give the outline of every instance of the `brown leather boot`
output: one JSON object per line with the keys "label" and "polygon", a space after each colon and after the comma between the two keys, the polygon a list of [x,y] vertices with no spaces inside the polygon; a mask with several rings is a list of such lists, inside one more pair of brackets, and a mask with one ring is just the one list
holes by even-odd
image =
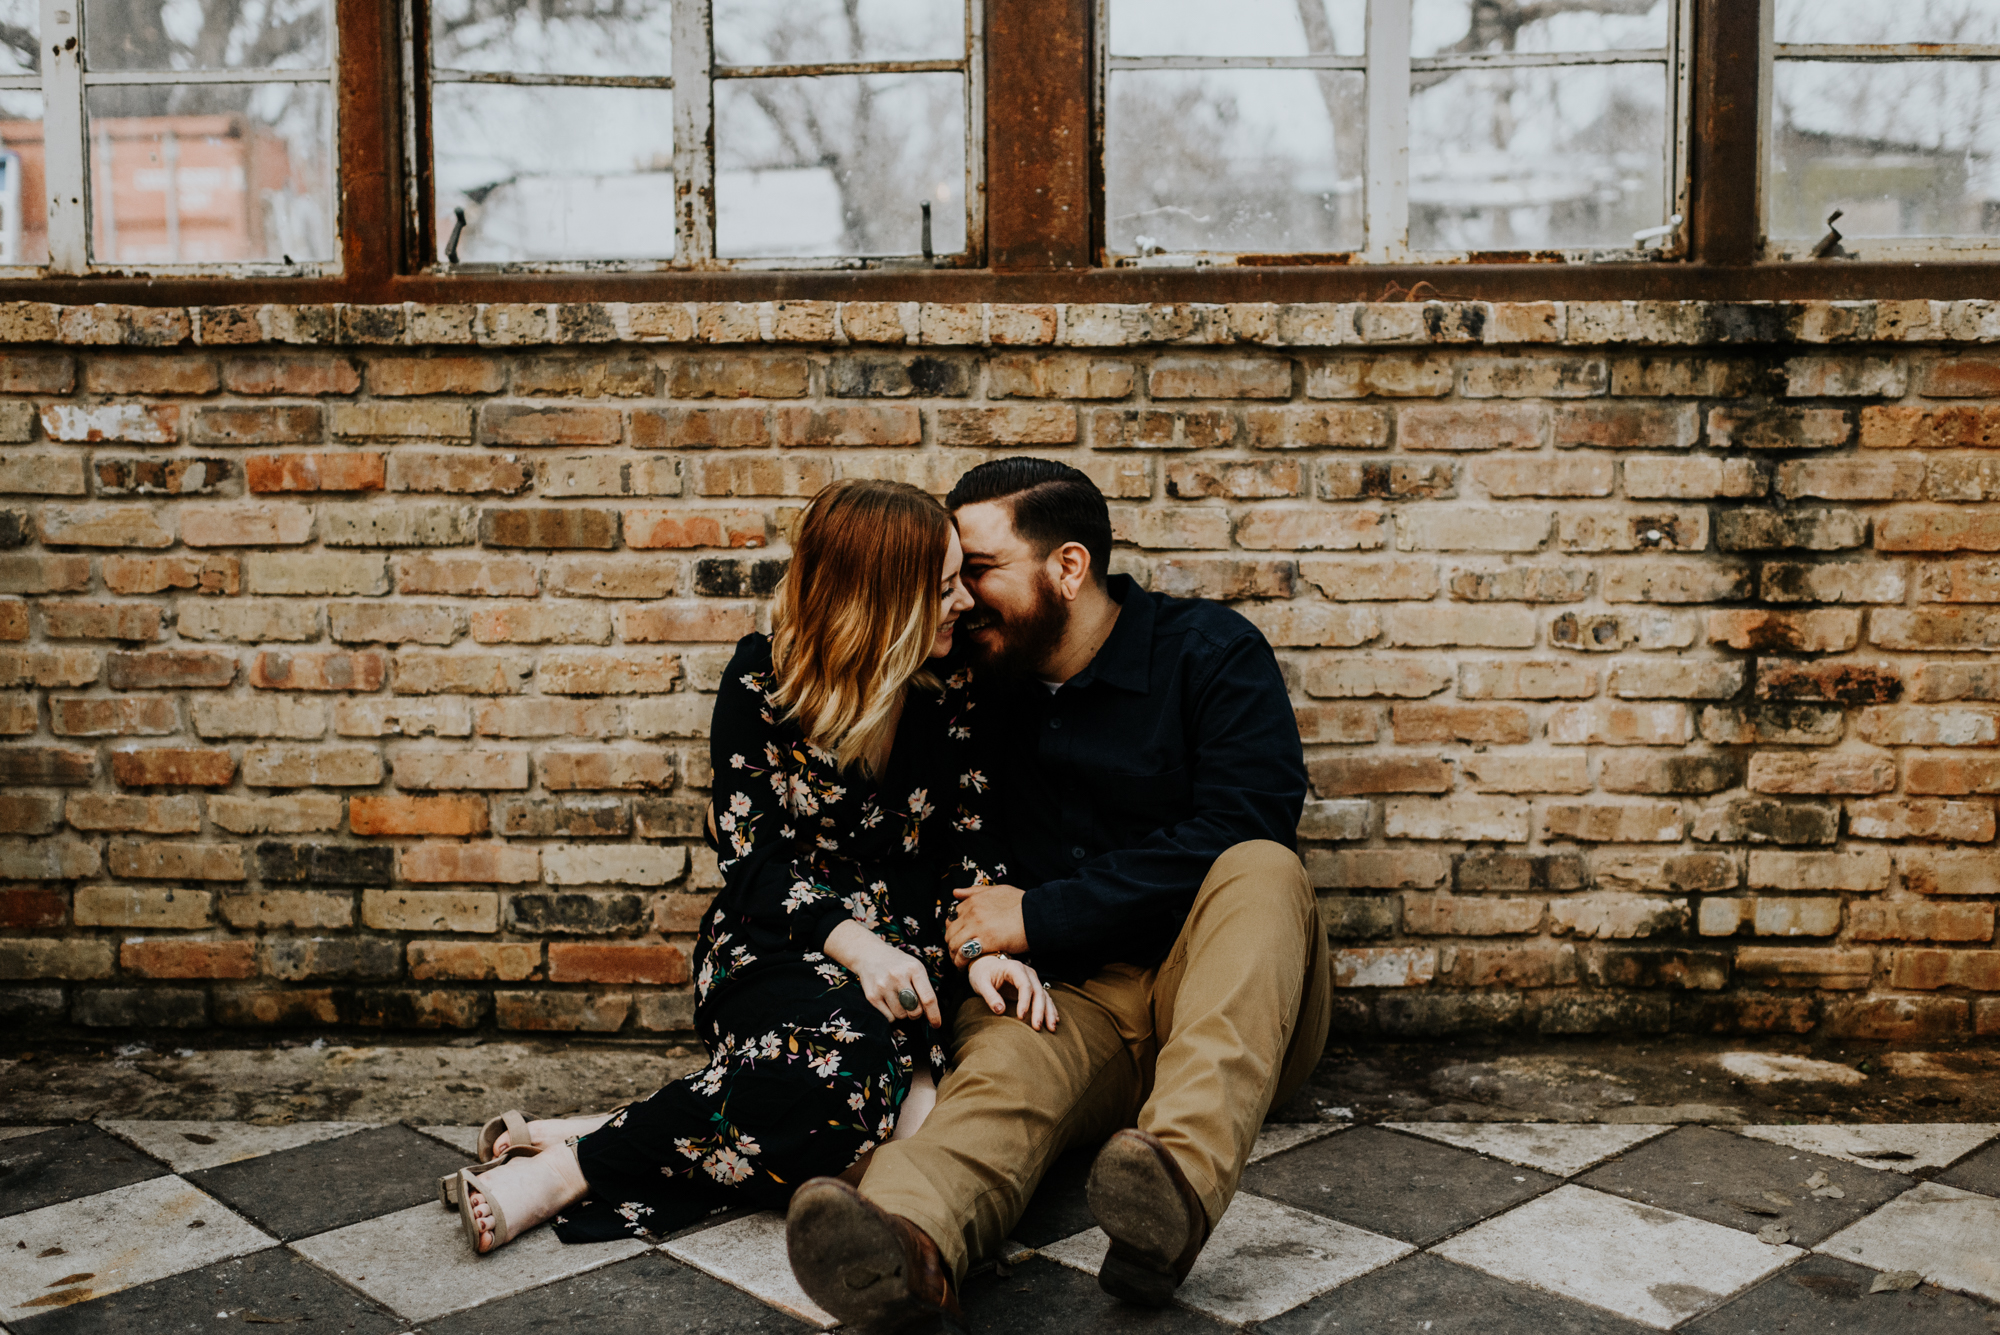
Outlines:
{"label": "brown leather boot", "polygon": [[811,1178],[795,1192],[787,1213],[787,1250],[795,1278],[812,1300],[843,1323],[866,1335],[893,1335],[934,1325],[940,1316],[957,1322],[962,1315],[936,1244],[917,1226],[868,1202],[854,1188],[834,1177]]}
{"label": "brown leather boot", "polygon": [[1209,1224],[1201,1202],[1162,1142],[1150,1134],[1130,1127],[1114,1134],[1096,1157],[1087,1185],[1087,1203],[1111,1243],[1098,1275],[1100,1288],[1123,1301],[1154,1307],[1169,1306],[1174,1290],[1185,1278],[1209,1236]]}

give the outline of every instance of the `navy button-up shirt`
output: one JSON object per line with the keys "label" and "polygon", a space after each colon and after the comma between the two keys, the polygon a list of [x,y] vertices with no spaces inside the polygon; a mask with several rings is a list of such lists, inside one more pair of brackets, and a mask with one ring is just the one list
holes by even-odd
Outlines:
{"label": "navy button-up shirt", "polygon": [[1155,595],[1116,575],[1108,584],[1121,609],[1111,634],[1087,668],[1053,692],[1033,679],[1000,685],[988,699],[1007,719],[999,734],[997,834],[1009,846],[1011,879],[1023,888],[1025,932],[1038,969],[1045,977],[1076,981],[1115,961],[1151,968],[1168,955],[1213,861],[1231,845],[1260,838],[1293,847],[1308,783],[1295,717],[1275,656],[1256,626],[1220,604]]}

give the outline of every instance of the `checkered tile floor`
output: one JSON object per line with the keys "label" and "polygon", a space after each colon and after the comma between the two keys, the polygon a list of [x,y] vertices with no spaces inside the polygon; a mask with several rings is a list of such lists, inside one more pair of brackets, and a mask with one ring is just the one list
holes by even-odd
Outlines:
{"label": "checkered tile floor", "polygon": [[[1268,1126],[1240,1193],[1169,1312],[1139,1312],[1104,1297],[1091,1278],[1105,1247],[1082,1198],[1088,1154],[1061,1162],[1021,1221],[1005,1261],[974,1273],[962,1295],[971,1332],[1224,1330],[1461,1335],[1593,1335],[1671,1329],[1721,1335],[1810,1330],[1828,1335],[2000,1334],[2000,1124],[1742,1127],[1426,1123]],[[832,1324],[791,1284],[777,1215],[719,1216],[671,1239],[569,1247],[538,1229],[491,1258],[475,1259],[433,1193],[436,1176],[466,1162],[472,1128],[109,1121],[55,1128],[0,1127],[0,1330],[16,1335],[148,1335],[296,1322],[321,1335],[504,1335],[562,1327],[595,1335],[800,1331]]]}

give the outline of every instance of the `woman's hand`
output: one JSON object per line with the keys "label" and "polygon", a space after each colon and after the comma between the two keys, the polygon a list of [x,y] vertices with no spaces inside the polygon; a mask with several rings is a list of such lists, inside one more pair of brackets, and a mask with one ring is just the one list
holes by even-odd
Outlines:
{"label": "woman's hand", "polygon": [[987,955],[975,960],[968,970],[968,980],[976,992],[987,1001],[994,1013],[1003,1014],[1009,1009],[1001,993],[1001,988],[1012,988],[1016,995],[1015,1015],[1035,1028],[1045,1028],[1052,1033],[1059,1019],[1052,994],[1040,981],[1035,971],[1020,960],[998,955]]}
{"label": "woman's hand", "polygon": [[[918,959],[886,943],[854,919],[841,922],[829,935],[823,947],[824,953],[856,975],[870,1004],[893,1023],[922,1014],[932,1026],[942,1028],[941,1012],[926,969]],[[901,994],[907,991],[916,997],[917,1006],[905,1008]]]}

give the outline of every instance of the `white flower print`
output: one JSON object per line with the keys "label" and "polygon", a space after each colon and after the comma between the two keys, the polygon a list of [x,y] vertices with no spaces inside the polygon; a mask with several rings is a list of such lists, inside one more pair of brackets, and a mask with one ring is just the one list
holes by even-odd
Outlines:
{"label": "white flower print", "polygon": [[912,791],[908,800],[907,807],[910,814],[920,820],[928,817],[934,811],[927,799],[927,789],[919,788]]}
{"label": "white flower print", "polygon": [[850,1043],[861,1037],[860,1032],[855,1029],[844,1016],[836,1015],[832,1023],[826,1030],[835,1040],[844,1043]]}
{"label": "white flower print", "polygon": [[855,891],[844,898],[843,902],[850,912],[852,919],[871,931],[877,927],[879,921],[875,903],[869,895],[861,891]]}
{"label": "white flower print", "polygon": [[765,1034],[760,1043],[759,1055],[763,1058],[774,1060],[782,1055],[783,1044],[779,1034],[775,1031]]}
{"label": "white flower print", "polygon": [[736,792],[731,795],[728,808],[730,814],[737,816],[749,814],[752,809],[752,801],[746,793]]}
{"label": "white flower print", "polygon": [[822,963],[815,966],[816,972],[831,986],[840,986],[847,980],[847,972],[840,965],[829,963]]}
{"label": "white flower print", "polygon": [[683,1156],[692,1160],[699,1160],[704,1152],[692,1142],[691,1138],[675,1138],[674,1146]]}
{"label": "white flower print", "polygon": [[719,1183],[732,1184],[742,1181],[753,1174],[754,1169],[747,1160],[733,1150],[721,1149],[704,1161],[703,1166],[710,1176]]}
{"label": "white flower print", "polygon": [[740,753],[736,753],[731,756],[730,764],[732,769],[743,769],[747,767],[747,762],[745,757]]}
{"label": "white flower print", "polygon": [[866,1104],[867,1096],[864,1091],[857,1090],[849,1095],[848,1102],[850,1109],[858,1112]]}
{"label": "white flower print", "polygon": [[897,1117],[893,1114],[885,1114],[880,1120],[876,1131],[877,1139],[886,1140],[893,1134]]}
{"label": "white flower print", "polygon": [[967,788],[975,792],[984,792],[988,783],[983,771],[975,769],[961,774],[959,784],[961,788]]}
{"label": "white flower print", "polygon": [[830,1077],[838,1074],[841,1058],[840,1052],[830,1051],[810,1057],[808,1064],[815,1074],[824,1077]]}
{"label": "white flower print", "polygon": [[739,1133],[736,1138],[737,1149],[744,1155],[754,1157],[761,1153],[761,1146],[753,1137]]}
{"label": "white flower print", "polygon": [[635,1202],[626,1202],[615,1208],[614,1212],[629,1223],[637,1226],[641,1218],[655,1213],[652,1208],[641,1203]]}

